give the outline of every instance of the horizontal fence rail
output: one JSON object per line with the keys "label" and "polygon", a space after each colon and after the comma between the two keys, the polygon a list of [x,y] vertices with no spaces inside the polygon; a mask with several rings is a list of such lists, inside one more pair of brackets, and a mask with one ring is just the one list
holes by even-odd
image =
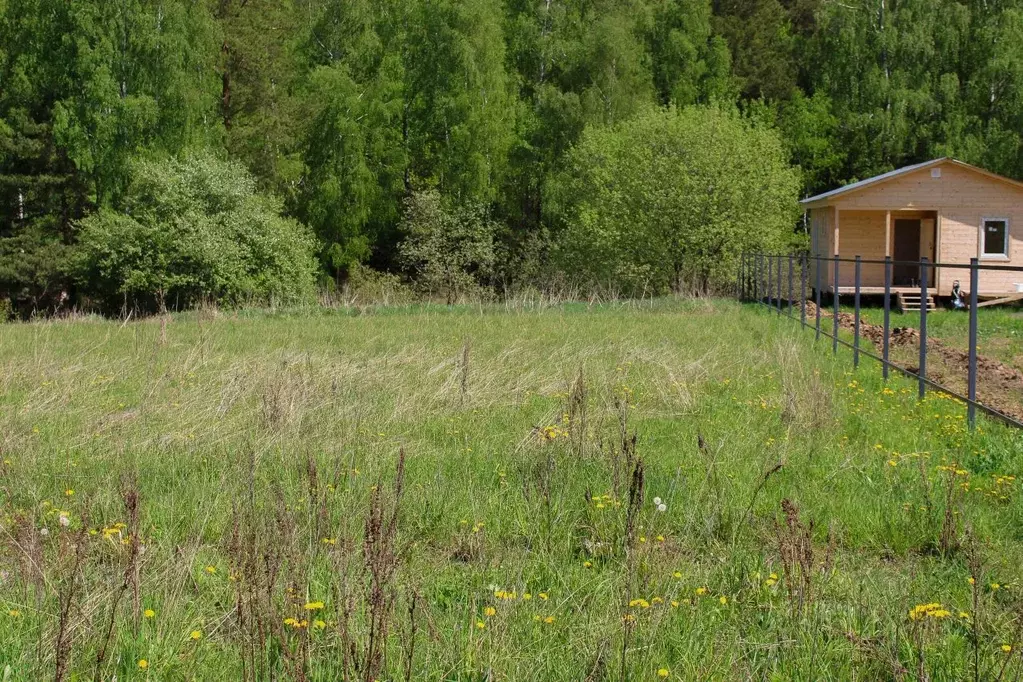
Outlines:
{"label": "horizontal fence rail", "polygon": [[[858,368],[862,356],[881,363],[883,376],[886,382],[893,370],[917,381],[919,399],[923,399],[928,389],[939,391],[966,403],[970,429],[975,427],[977,410],[1011,426],[1023,428],[1023,422],[977,400],[979,283],[982,272],[1018,272],[1023,283],[1023,266],[981,264],[977,258],[972,258],[969,264],[932,262],[925,258],[918,261],[879,259],[813,256],[806,254],[743,253],[738,267],[736,293],[740,301],[758,303],[777,313],[799,321],[802,328],[812,328],[818,341],[822,336],[831,340],[833,354],[842,346],[851,349],[854,368]],[[927,374],[928,336],[927,325],[932,284],[937,284],[937,273],[943,269],[969,271],[968,301],[962,301],[969,313],[967,384],[967,395],[962,394],[929,378]],[[914,369],[890,362],[892,296],[896,289],[904,295],[920,296],[918,368]],[[883,334],[880,355],[864,349],[861,344],[861,300],[863,295],[883,296]],[[840,338],[840,300],[842,295],[852,296],[853,305],[852,342]],[[862,275],[864,266],[883,266],[883,292],[873,291],[863,294]],[[831,286],[833,327],[830,332],[822,328],[822,291]],[[895,274],[900,266],[918,274],[910,286],[893,285]],[[813,288],[814,319],[807,320],[808,288]],[[853,271],[853,286],[841,285],[841,273]],[[935,304],[941,292],[934,288]],[[793,311],[798,300],[799,310],[798,317]],[[797,271],[799,290],[795,290]],[[843,294],[840,289],[853,290]]]}

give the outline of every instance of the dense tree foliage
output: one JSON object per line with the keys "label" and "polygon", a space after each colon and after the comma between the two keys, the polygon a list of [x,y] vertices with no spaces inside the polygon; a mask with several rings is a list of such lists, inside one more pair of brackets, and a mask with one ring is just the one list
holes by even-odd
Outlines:
{"label": "dense tree foliage", "polygon": [[237,160],[253,174],[259,192],[277,197],[287,214],[312,230],[322,270],[329,279],[344,278],[356,264],[400,271],[400,223],[410,195],[436,190],[448,207],[485,208],[497,225],[495,270],[503,284],[532,272],[566,225],[548,203],[580,136],[618,125],[655,107],[713,104],[779,130],[789,162],[801,167],[801,192],[806,194],[939,155],[952,155],[1014,177],[1023,177],[1023,0],[333,0],[0,0],[0,295],[24,311],[95,296],[90,284],[71,277],[83,219],[103,209],[124,212],[134,160],[183,158],[196,149]]}
{"label": "dense tree foliage", "polygon": [[680,110],[659,108],[647,111],[614,126],[588,129],[570,154],[563,183],[553,193],[560,198],[565,225],[556,251],[573,277],[590,286],[623,287],[626,294],[661,293],[669,289],[703,291],[734,276],[738,256],[744,249],[764,251],[789,247],[797,210],[798,176],[788,162],[778,134],[716,107],[692,107]]}
{"label": "dense tree foliage", "polygon": [[108,310],[114,308],[165,310],[169,306],[189,306],[206,299],[230,302],[293,303],[311,299],[314,292],[315,268],[313,239],[299,222],[280,216],[281,207],[255,192],[255,182],[246,170],[236,162],[224,162],[202,154],[178,161],[134,163],[124,194],[124,211],[105,207],[79,221],[79,242],[71,262],[72,272]]}

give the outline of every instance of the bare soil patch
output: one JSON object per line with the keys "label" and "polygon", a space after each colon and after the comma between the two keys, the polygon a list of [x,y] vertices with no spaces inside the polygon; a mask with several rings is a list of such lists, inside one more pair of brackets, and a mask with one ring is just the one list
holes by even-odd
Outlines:
{"label": "bare soil patch", "polygon": [[[979,402],[1015,418],[1023,421],[1023,372],[1000,361],[978,354],[977,363],[977,390]],[[927,343],[928,357],[928,378],[964,395],[967,391],[968,369],[968,352],[948,346],[939,338],[928,335]],[[920,336],[919,331],[912,327],[893,327],[890,333],[889,340],[893,361],[915,374],[919,371],[918,366],[904,361],[918,357]],[[861,336],[871,342],[879,352],[883,344],[884,326],[864,322],[861,318],[860,329]],[[839,312],[838,320],[840,328],[852,331],[855,327],[855,316],[851,313]],[[805,302],[807,319],[813,319],[817,313],[815,303]],[[833,314],[821,308],[821,318],[832,318]]]}

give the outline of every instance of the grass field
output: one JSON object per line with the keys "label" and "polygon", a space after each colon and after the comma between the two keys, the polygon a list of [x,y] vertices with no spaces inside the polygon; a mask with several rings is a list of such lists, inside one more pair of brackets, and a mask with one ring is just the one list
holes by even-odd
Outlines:
{"label": "grass field", "polygon": [[200,313],[126,323],[89,320],[0,327],[0,492],[0,679],[307,680],[1018,679],[1023,671],[1023,509],[1017,488],[1023,437],[986,420],[969,433],[962,405],[935,395],[919,404],[909,381],[881,382],[879,367],[865,364],[857,374],[789,320],[730,302],[661,302],[603,307],[382,309],[366,312]]}

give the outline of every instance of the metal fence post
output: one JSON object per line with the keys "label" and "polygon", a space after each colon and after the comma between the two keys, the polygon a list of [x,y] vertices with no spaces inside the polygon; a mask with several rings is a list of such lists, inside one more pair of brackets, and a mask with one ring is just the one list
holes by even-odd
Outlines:
{"label": "metal fence post", "polygon": [[976,416],[977,354],[977,348],[979,288],[979,271],[977,258],[971,258],[970,265],[970,301],[968,373],[968,421],[971,429],[975,428]]}
{"label": "metal fence post", "polygon": [[833,349],[833,353],[837,355],[838,343],[839,321],[839,257],[836,253],[833,258],[834,268],[833,308],[833,336],[832,341]]}
{"label": "metal fence post", "polygon": [[884,300],[883,343],[882,356],[883,377],[886,381],[889,377],[890,337],[890,311],[892,268],[892,260],[891,256],[886,256],[885,261],[885,272],[884,279],[885,283]]}
{"label": "metal fence post", "polygon": [[925,397],[926,387],[927,321],[928,295],[928,258],[922,257],[920,263],[921,286],[920,291],[920,342],[918,376],[918,395],[921,400]]}
{"label": "metal fence post", "polygon": [[773,306],[773,259],[769,254],[767,257],[767,273],[766,302],[769,309]]}
{"label": "metal fence post", "polygon": [[741,302],[743,299],[743,278],[744,254],[740,252],[740,257],[738,261],[737,270],[737,275],[735,291],[736,299]]}
{"label": "metal fence post", "polygon": [[759,292],[760,262],[759,254],[753,254],[751,266],[752,266],[752,290],[751,292],[752,296],[751,300],[756,303]]}
{"label": "metal fence post", "polygon": [[783,257],[780,253],[778,256],[777,275],[777,312],[780,317],[782,310],[782,281]]}
{"label": "metal fence post", "polygon": [[816,332],[815,341],[819,341],[821,334],[821,310],[822,296],[821,289],[822,285],[821,276],[821,259],[819,255],[815,255],[815,276],[816,280],[815,297],[815,324]]}
{"label": "metal fence post", "polygon": [[793,270],[794,262],[794,255],[790,253],[788,257],[788,315],[791,317],[793,313],[794,299],[793,301],[794,287],[794,274]]}
{"label": "metal fence post", "polygon": [[746,252],[743,253],[739,260],[739,301],[746,301]]}
{"label": "metal fence post", "polygon": [[860,322],[861,282],[861,255],[856,255],[855,260],[854,285],[855,289],[854,298],[854,342],[853,346],[854,368],[858,368],[860,351]]}
{"label": "metal fence post", "polygon": [[745,272],[745,278],[744,287],[745,299],[748,303],[749,299],[750,301],[752,281],[752,254],[746,253]]}
{"label": "metal fence post", "polygon": [[805,308],[807,283],[807,264],[808,260],[805,254],[801,258],[801,283],[800,306],[800,319],[802,328],[806,326],[806,312]]}

